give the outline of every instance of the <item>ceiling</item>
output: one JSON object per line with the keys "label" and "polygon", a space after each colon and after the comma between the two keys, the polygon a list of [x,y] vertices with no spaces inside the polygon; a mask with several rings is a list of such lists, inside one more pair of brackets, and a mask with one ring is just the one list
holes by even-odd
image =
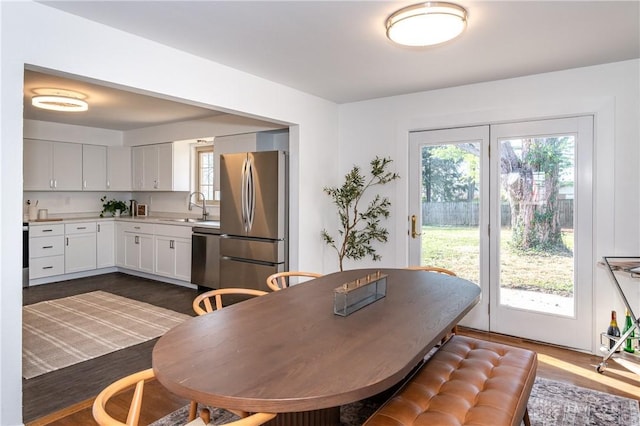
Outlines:
{"label": "ceiling", "polygon": [[[24,95],[23,102],[24,106],[23,117],[27,119],[45,121],[123,131],[185,121],[202,119],[222,114],[221,112],[141,94],[93,83],[67,76],[56,75],[30,70],[25,70]],[[90,106],[88,111],[73,113],[54,111],[36,108],[31,105],[31,99],[39,89],[62,89],[79,93],[85,95]]]}
{"label": "ceiling", "polygon": [[[211,60],[338,103],[344,103],[542,73],[632,59],[640,57],[640,1],[459,1],[468,10],[468,27],[460,37],[442,45],[425,48],[410,48],[397,46],[386,38],[384,28],[385,19],[397,9],[416,1],[298,1],[42,1],[47,5]],[[175,118],[204,115],[212,111],[192,106],[183,105],[169,113]],[[151,105],[141,104],[137,111],[149,112],[172,104],[152,98]],[[136,117],[142,123],[150,118]]]}

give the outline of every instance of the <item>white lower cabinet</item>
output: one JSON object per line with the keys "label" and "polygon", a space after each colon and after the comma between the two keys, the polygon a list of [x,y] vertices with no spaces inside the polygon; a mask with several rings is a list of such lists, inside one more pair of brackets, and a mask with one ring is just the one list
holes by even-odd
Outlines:
{"label": "white lower cabinet", "polygon": [[155,229],[155,274],[190,282],[191,276],[191,227],[164,225],[157,225]]}
{"label": "white lower cabinet", "polygon": [[96,237],[96,254],[97,268],[111,267],[115,265],[115,223],[112,221],[97,222]]}
{"label": "white lower cabinet", "polygon": [[154,249],[153,244],[153,235],[130,232],[125,232],[124,239],[124,267],[144,272],[153,273],[154,269],[153,264],[154,259],[153,254]]}
{"label": "white lower cabinet", "polygon": [[60,224],[48,224],[44,225],[30,225],[29,230],[29,279],[35,279],[64,274],[64,261],[65,257],[64,234],[64,225]]}
{"label": "white lower cabinet", "polygon": [[96,258],[97,248],[96,243],[97,239],[96,234],[96,222],[82,222],[80,223],[73,223],[65,224],[65,235],[64,272],[68,274],[96,269],[97,262]]}
{"label": "white lower cabinet", "polygon": [[157,224],[150,222],[123,220],[105,220],[94,222],[71,222],[63,224],[31,225],[29,231],[30,279],[46,278],[46,282],[50,282],[49,276],[60,275],[60,279],[65,279],[65,274],[82,272],[115,266],[182,281],[191,282],[191,236],[192,230],[190,226]]}
{"label": "white lower cabinet", "polygon": [[175,278],[186,281],[190,281],[191,255],[191,239],[162,236],[155,236],[156,274],[169,277]]}

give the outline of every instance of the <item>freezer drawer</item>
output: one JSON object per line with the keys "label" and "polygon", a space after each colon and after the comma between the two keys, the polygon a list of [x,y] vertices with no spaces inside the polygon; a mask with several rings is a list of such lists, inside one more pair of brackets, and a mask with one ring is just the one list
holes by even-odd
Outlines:
{"label": "freezer drawer", "polygon": [[285,263],[285,245],[284,241],[278,240],[262,240],[237,237],[233,237],[222,235],[220,242],[220,255],[232,258],[247,259],[253,260],[258,262],[277,263]]}
{"label": "freezer drawer", "polygon": [[240,259],[234,259],[222,256],[220,260],[220,288],[227,288],[234,287],[254,289],[271,292],[266,283],[266,278],[270,275],[284,270],[284,264],[279,264],[257,263]]}

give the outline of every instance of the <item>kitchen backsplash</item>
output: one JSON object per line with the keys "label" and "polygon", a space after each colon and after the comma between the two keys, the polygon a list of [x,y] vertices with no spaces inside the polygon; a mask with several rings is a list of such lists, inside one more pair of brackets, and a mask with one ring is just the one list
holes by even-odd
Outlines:
{"label": "kitchen backsplash", "polygon": [[[98,216],[102,209],[100,198],[106,195],[108,199],[115,199],[125,201],[128,206],[130,199],[136,199],[139,204],[147,204],[149,211],[151,215],[161,215],[162,213],[183,214],[190,216],[199,216],[202,212],[200,208],[195,207],[189,212],[188,207],[189,192],[66,192],[48,191],[44,192],[26,191],[23,195],[23,214],[28,215],[27,199],[33,204],[38,203],[36,209],[48,209],[48,217],[73,216]],[[207,210],[211,219],[219,219],[219,206],[208,206]]]}

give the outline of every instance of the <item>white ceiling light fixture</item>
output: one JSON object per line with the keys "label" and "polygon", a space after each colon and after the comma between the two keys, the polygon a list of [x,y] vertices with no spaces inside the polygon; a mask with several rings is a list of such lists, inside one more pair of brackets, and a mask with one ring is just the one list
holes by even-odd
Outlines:
{"label": "white ceiling light fixture", "polygon": [[442,43],[452,39],[460,35],[466,27],[467,19],[467,13],[464,8],[456,4],[444,2],[427,2],[405,7],[392,14],[386,22],[387,37],[396,43],[408,46],[427,46]]}
{"label": "white ceiling light fixture", "polygon": [[82,99],[86,96],[81,93],[67,90],[57,89],[38,89],[34,91],[38,94],[32,98],[32,106],[40,108],[50,110],[66,112],[80,112],[88,110],[88,103]]}

